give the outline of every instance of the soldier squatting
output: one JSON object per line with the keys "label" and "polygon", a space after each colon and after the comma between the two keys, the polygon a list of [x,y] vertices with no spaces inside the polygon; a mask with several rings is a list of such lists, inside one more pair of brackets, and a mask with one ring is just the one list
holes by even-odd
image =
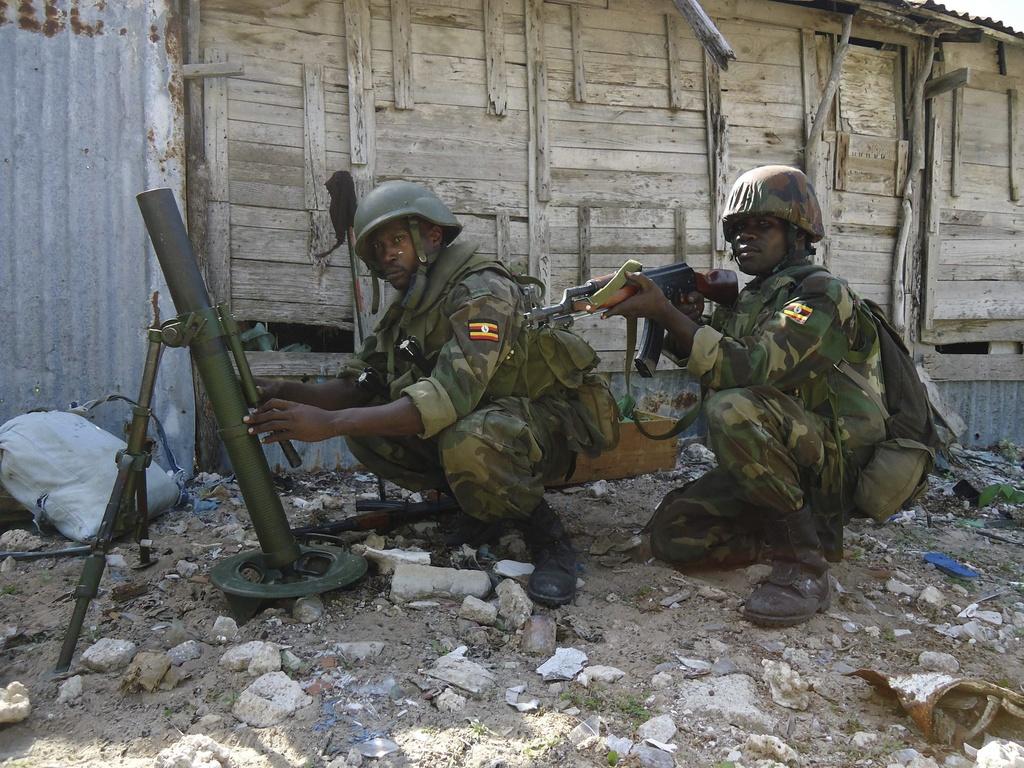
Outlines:
{"label": "soldier squatting", "polygon": [[[360,202],[355,218],[355,249],[374,275],[389,282],[399,294],[350,367],[338,379],[319,384],[261,380],[264,405],[246,420],[267,442],[286,439],[315,441],[343,435],[357,459],[372,471],[410,490],[439,489],[456,497],[464,518],[456,539],[481,541],[500,520],[521,527],[536,567],[527,587],[532,599],[551,606],[569,603],[575,595],[576,559],[567,531],[543,497],[544,483],[570,474],[576,453],[595,454],[616,445],[619,415],[607,384],[593,372],[598,357],[583,338],[564,329],[525,326],[523,291],[505,266],[458,238],[462,226],[434,194],[418,184],[397,181],[381,184]],[[829,563],[842,557],[844,523],[854,514],[853,492],[859,473],[886,435],[885,416],[876,403],[883,388],[877,339],[872,345],[855,292],[810,258],[824,231],[815,192],[801,170],[771,165],[743,174],[732,189],[722,223],[739,269],[753,278],[732,307],[718,306],[706,321],[701,294],[690,294],[674,304],[641,273],[628,278],[640,290],[605,315],[652,319],[667,329],[666,348],[703,386],[708,445],[718,457],[718,468],[664,497],[644,532],[652,555],[681,569],[737,567],[768,558],[773,570],[745,601],[744,614],[754,623],[778,627],[803,622],[830,605]],[[369,368],[382,384],[375,392],[360,386],[358,376]],[[416,340],[420,355],[402,355],[399,348],[406,339]],[[845,360],[873,393],[839,369]]]}

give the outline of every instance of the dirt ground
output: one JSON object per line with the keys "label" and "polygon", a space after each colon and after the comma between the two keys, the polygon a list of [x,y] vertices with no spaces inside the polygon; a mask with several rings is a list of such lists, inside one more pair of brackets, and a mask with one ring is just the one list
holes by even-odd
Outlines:
{"label": "dirt ground", "polygon": [[[549,501],[566,519],[581,553],[581,587],[576,603],[556,610],[534,609],[557,620],[557,646],[584,651],[590,666],[607,665],[625,672],[619,680],[546,682],[534,671],[548,657],[522,653],[521,636],[501,619],[491,627],[458,618],[462,598],[434,597],[419,609],[389,600],[390,576],[373,573],[348,589],[323,595],[324,612],[309,624],[293,617],[291,603],[274,605],[240,627],[239,637],[223,643],[212,633],[214,620],[230,613],[224,597],[209,581],[209,571],[221,558],[255,544],[248,517],[232,482],[211,477],[197,487],[204,511],[172,510],[152,526],[160,562],[138,571],[134,546],[118,547],[129,567],[107,567],[99,599],[94,600],[69,675],[53,675],[82,561],[68,558],[20,561],[0,576],[0,688],[18,680],[28,689],[32,710],[26,721],[0,726],[0,765],[22,767],[79,765],[313,766],[358,764],[355,746],[380,737],[398,749],[362,763],[392,766],[574,766],[579,765],[796,766],[974,765],[964,750],[928,741],[903,709],[849,671],[865,667],[893,675],[933,669],[919,659],[924,650],[951,654],[960,664],[960,674],[1021,692],[1024,679],[1024,512],[1008,503],[978,509],[965,496],[997,482],[1022,487],[1020,451],[964,452],[961,464],[932,476],[929,490],[916,507],[885,526],[855,520],[848,528],[846,559],[832,569],[841,591],[828,612],[797,628],[764,631],[743,621],[738,608],[766,567],[686,576],[655,562],[634,563],[621,550],[667,491],[713,466],[703,446],[690,444],[673,472],[548,492]],[[232,712],[254,675],[225,668],[220,659],[232,647],[257,640],[279,644],[287,672],[313,700],[276,725],[259,728],[241,722]],[[102,637],[132,641],[139,650],[163,652],[188,640],[198,641],[199,656],[178,666],[179,679],[171,690],[128,692],[125,668],[95,673],[80,662],[82,652]],[[342,517],[376,489],[372,478],[354,472],[281,477],[277,481],[293,526]],[[466,657],[491,672],[494,684],[477,694],[445,685],[427,674],[438,658],[465,644]],[[434,566],[461,562],[442,545],[443,523],[425,523],[393,532],[374,544],[431,551]],[[650,745],[627,755],[628,745],[610,754],[606,736],[637,740],[640,725],[666,714],[677,731],[659,739],[674,753]],[[188,734],[204,734],[221,746],[176,763],[156,755]],[[499,558],[525,559],[520,538],[513,536],[475,552],[475,563],[486,567]],[[787,707],[774,699],[765,676],[783,662],[796,673]],[[953,578],[922,560],[924,552],[944,553],[980,574],[976,579]],[[971,741],[979,747],[988,732],[1022,740],[1024,723],[1004,716]],[[380,641],[381,654],[355,661],[338,649],[339,642]],[[537,699],[536,710],[521,712],[506,702],[506,688],[525,685],[518,701]],[[60,687],[79,674],[83,693],[58,701]],[[43,538],[47,549],[67,545],[63,540]],[[585,739],[587,721],[599,736]]]}

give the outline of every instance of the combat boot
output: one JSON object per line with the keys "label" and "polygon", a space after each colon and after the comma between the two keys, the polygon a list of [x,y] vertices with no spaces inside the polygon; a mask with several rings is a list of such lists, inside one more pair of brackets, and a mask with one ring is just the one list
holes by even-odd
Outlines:
{"label": "combat boot", "polygon": [[575,598],[576,582],[576,555],[568,535],[558,515],[543,499],[534,510],[522,528],[525,541],[531,553],[535,569],[529,578],[526,592],[533,601],[549,606],[560,606],[571,602]]}
{"label": "combat boot", "polygon": [[828,571],[828,563],[823,554],[810,507],[806,506],[801,509],[780,518],[767,531],[773,551],[772,570],[768,578],[757,587],[747,600],[743,610],[744,616],[754,624],[772,627],[792,626],[807,621],[817,613],[827,610],[831,601],[831,589]]}

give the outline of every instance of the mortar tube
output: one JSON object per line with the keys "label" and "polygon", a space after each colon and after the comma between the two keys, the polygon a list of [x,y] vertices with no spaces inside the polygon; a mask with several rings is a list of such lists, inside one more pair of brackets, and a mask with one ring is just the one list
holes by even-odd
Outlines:
{"label": "mortar tube", "polygon": [[174,196],[170,189],[162,188],[139,193],[137,200],[178,315],[199,314],[206,321],[189,345],[193,362],[211,402],[222,439],[262,550],[270,567],[281,568],[294,562],[300,556],[300,548],[290,529],[281,501],[273,487],[268,463],[258,438],[250,434],[243,420],[248,410],[224,337],[224,333],[211,302],[200,272]]}

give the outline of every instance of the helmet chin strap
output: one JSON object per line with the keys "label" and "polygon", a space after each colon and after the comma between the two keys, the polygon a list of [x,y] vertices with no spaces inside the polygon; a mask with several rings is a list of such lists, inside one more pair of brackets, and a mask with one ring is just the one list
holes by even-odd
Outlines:
{"label": "helmet chin strap", "polygon": [[415,308],[421,300],[427,286],[427,272],[429,268],[429,255],[424,246],[419,226],[419,221],[411,215],[408,219],[408,227],[418,264],[417,270],[411,277],[410,283],[402,300],[403,307],[410,308]]}
{"label": "helmet chin strap", "polygon": [[815,249],[809,245],[805,245],[803,252],[798,252],[797,247],[797,237],[801,230],[795,224],[789,223],[786,228],[786,255],[776,266],[770,274],[773,275],[796,262],[804,260],[815,253]]}

